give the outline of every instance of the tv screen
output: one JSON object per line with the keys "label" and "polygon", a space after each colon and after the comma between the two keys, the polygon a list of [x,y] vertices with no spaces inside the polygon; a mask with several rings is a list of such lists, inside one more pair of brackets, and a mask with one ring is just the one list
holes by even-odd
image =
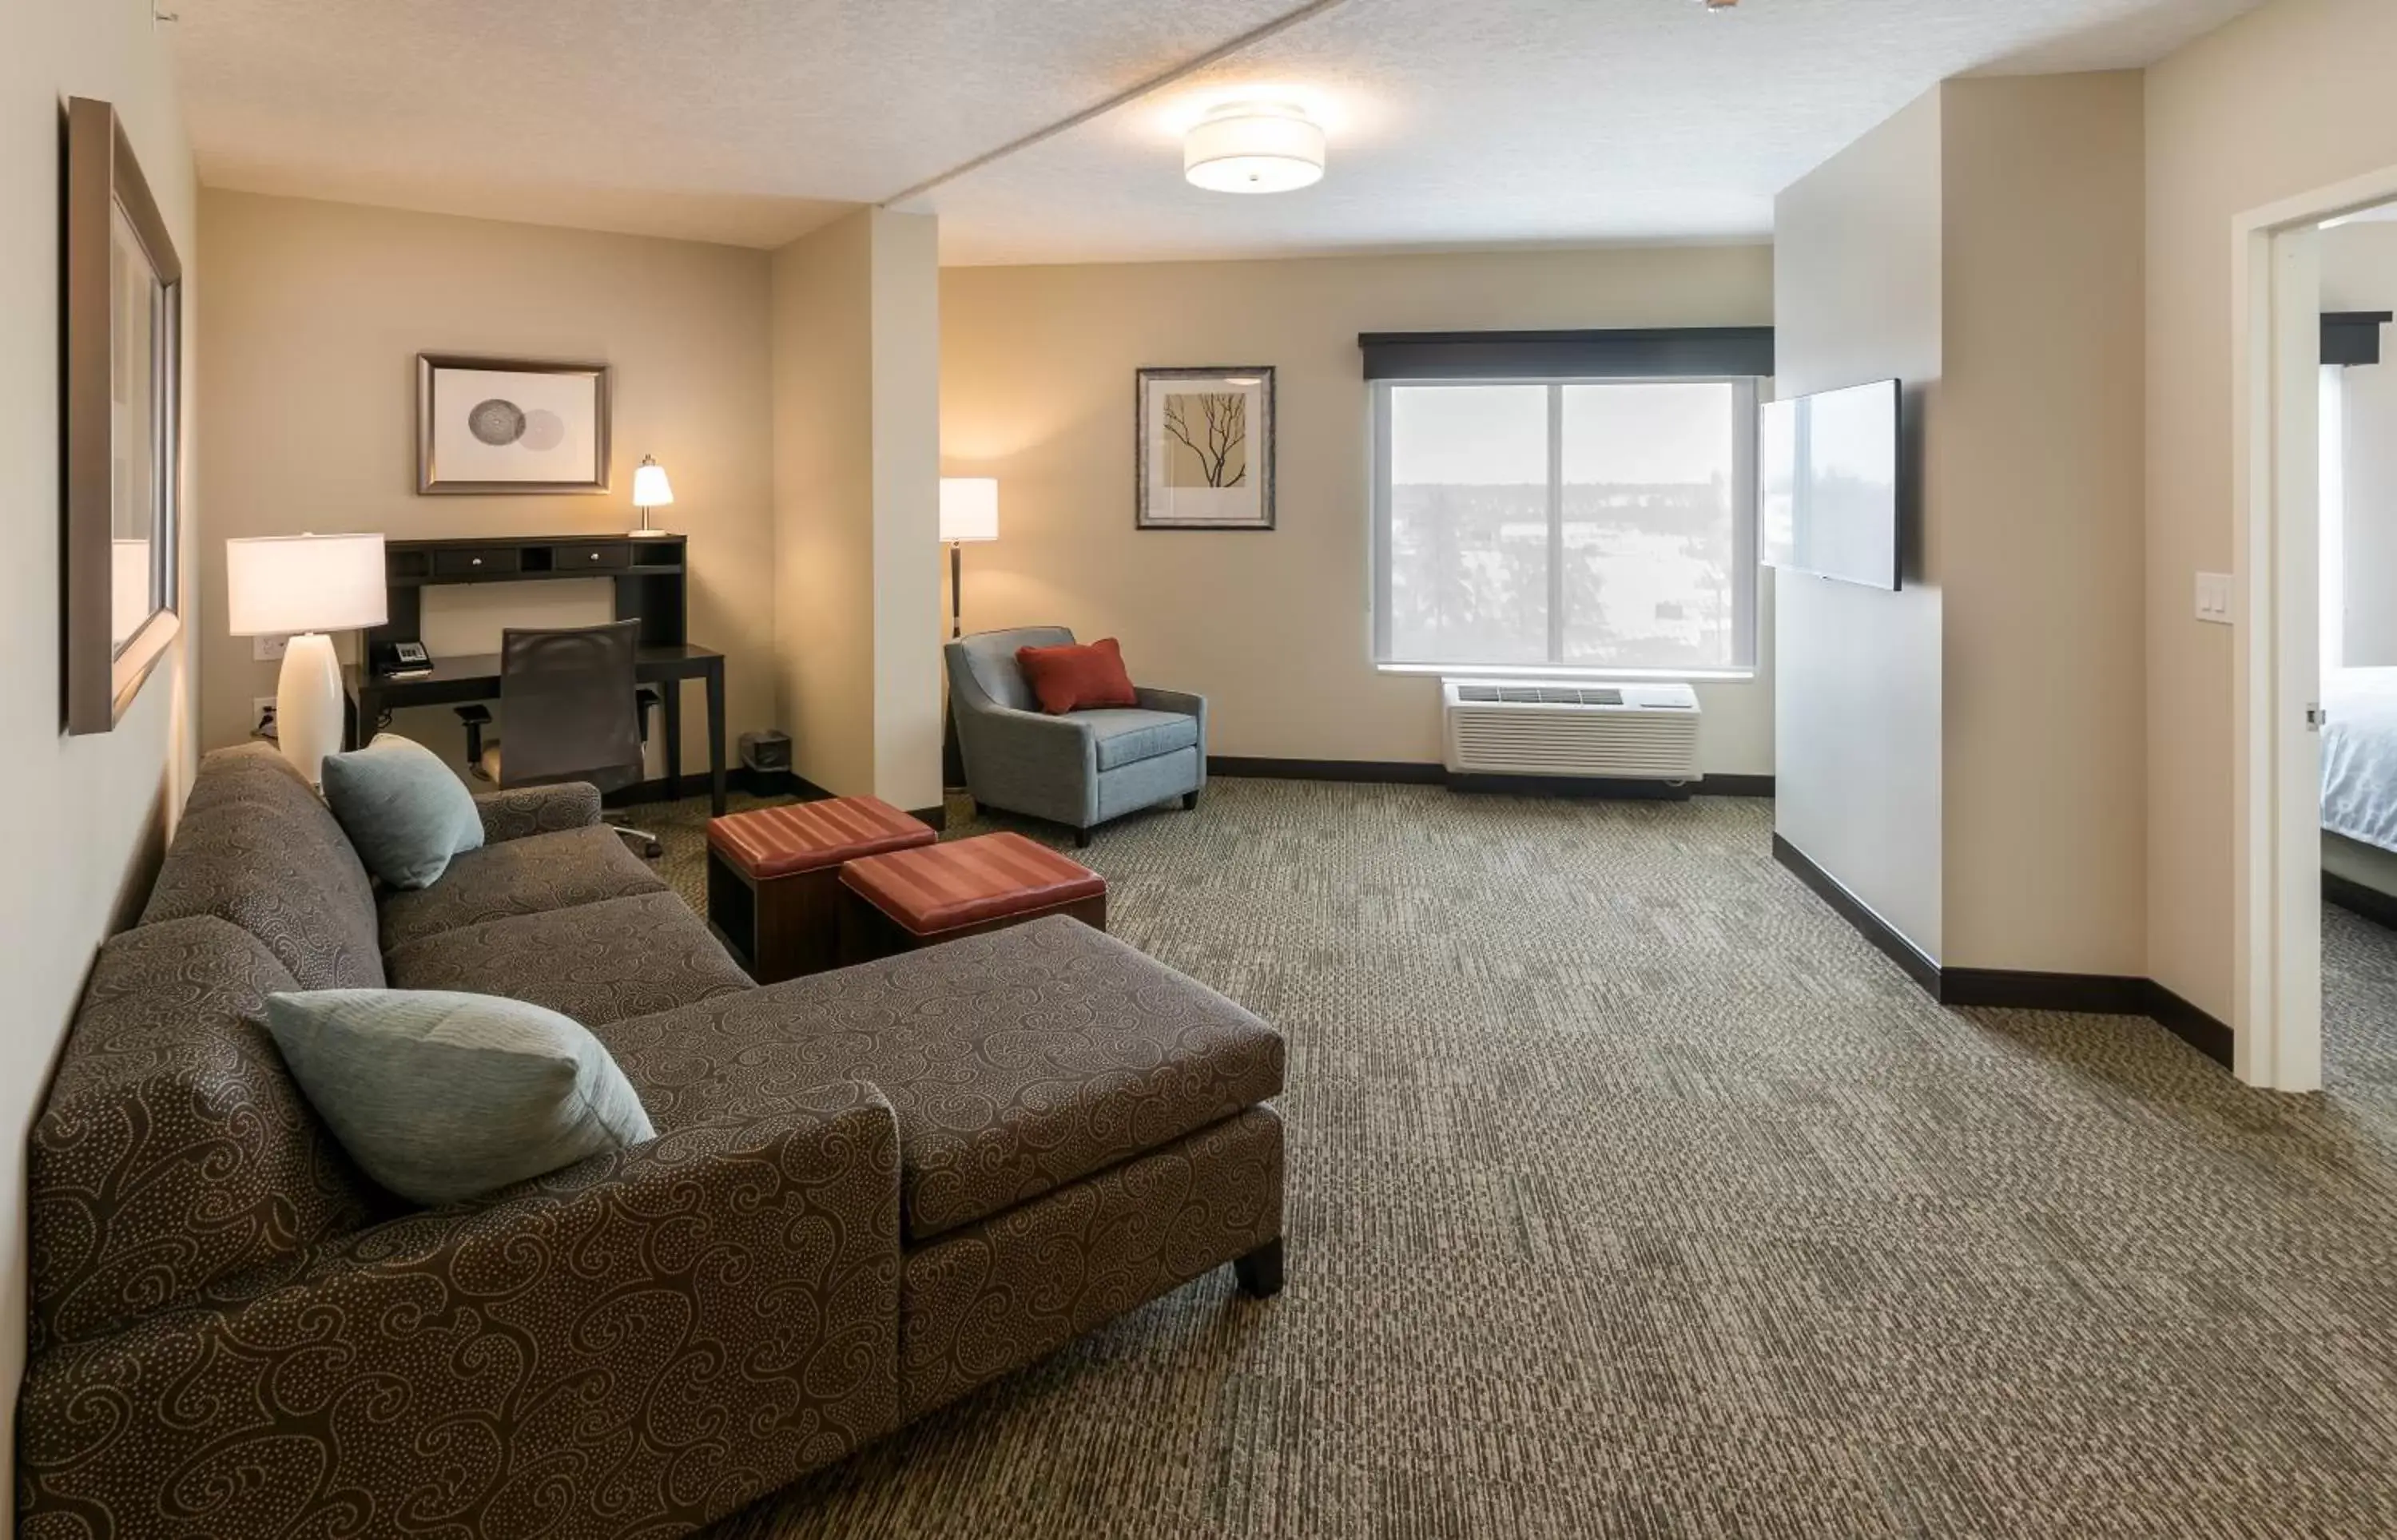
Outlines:
{"label": "tv screen", "polygon": [[1760,409],[1758,480],[1761,549],[1765,565],[1894,591],[1900,587],[1899,381],[1893,379],[1766,404]]}

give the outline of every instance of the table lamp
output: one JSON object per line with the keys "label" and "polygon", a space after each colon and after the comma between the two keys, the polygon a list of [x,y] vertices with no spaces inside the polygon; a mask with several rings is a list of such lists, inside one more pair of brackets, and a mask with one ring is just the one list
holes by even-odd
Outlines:
{"label": "table lamp", "polygon": [[651,526],[649,511],[654,507],[671,505],[675,499],[666,473],[652,457],[645,455],[634,472],[633,501],[640,511],[641,526],[630,533],[636,537],[655,537],[670,533]]}
{"label": "table lamp", "polygon": [[345,692],[329,631],[362,629],[385,624],[388,605],[383,538],[380,533],[234,538],[226,540],[229,631],[235,636],[288,635],[276,696],[277,737],[282,752],[312,785],[320,783],[322,759],[341,747]]}
{"label": "table lamp", "polygon": [[996,540],[998,531],[998,482],[992,478],[944,478],[940,479],[939,538],[949,545],[953,639],[961,635],[961,543]]}

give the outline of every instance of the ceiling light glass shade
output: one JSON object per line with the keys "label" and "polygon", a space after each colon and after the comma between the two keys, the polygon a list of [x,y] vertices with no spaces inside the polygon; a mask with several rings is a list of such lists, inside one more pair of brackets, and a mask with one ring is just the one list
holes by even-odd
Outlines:
{"label": "ceiling light glass shade", "polygon": [[998,482],[991,478],[942,478],[940,485],[940,538],[943,542],[996,540],[998,533]]}
{"label": "ceiling light glass shade", "polygon": [[636,507],[645,508],[670,505],[675,499],[666,473],[650,457],[645,457],[634,474],[633,501]]}
{"label": "ceiling light glass shade", "polygon": [[353,630],[383,625],[388,617],[383,535],[376,534],[230,538],[226,541],[229,632],[234,636],[276,635]]}
{"label": "ceiling light glass shade", "polygon": [[1248,193],[1282,192],[1312,185],[1323,176],[1326,149],[1325,130],[1295,107],[1278,103],[1242,102],[1217,108],[1186,134],[1185,155],[1185,177],[1192,184],[1212,191]]}

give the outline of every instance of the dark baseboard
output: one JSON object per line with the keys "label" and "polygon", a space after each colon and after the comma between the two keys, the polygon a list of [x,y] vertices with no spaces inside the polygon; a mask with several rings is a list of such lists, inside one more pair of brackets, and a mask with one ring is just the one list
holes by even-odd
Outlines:
{"label": "dark baseboard", "polygon": [[2323,896],[2325,900],[2386,927],[2397,930],[2397,896],[2383,893],[2346,878],[2325,871],[2323,876]]}
{"label": "dark baseboard", "polygon": [[1935,995],[1942,1004],[2127,1016],[2148,1015],[2149,980],[2140,977],[1953,967],[1942,967]]}
{"label": "dark baseboard", "polygon": [[[727,771],[728,790],[765,798],[791,796],[805,800],[822,800],[831,794],[800,777],[789,771],[758,771],[743,764]],[[687,773],[676,782],[659,777],[605,795],[604,803],[614,808],[709,795],[711,778],[706,772]]]}
{"label": "dark baseboard", "polygon": [[1542,796],[1675,800],[1699,795],[1772,797],[1775,781],[1773,777],[1751,775],[1707,776],[1695,784],[1614,778],[1532,776],[1451,775],[1441,763],[1292,759],[1238,756],[1209,756],[1209,774],[1219,777],[1341,781],[1366,784],[1441,785],[1461,792]]}
{"label": "dark baseboard", "polygon": [[2147,980],[2143,1014],[2152,1017],[2196,1050],[2229,1070],[2233,1065],[2234,1034],[2231,1028],[2156,981]]}
{"label": "dark baseboard", "polygon": [[945,830],[947,827],[947,810],[944,805],[931,807],[909,810],[909,816],[926,824],[936,830]]}
{"label": "dark baseboard", "polygon": [[1437,763],[1291,759],[1210,755],[1207,762],[1210,777],[1342,781],[1373,784],[1441,784],[1447,777],[1443,766]]}
{"label": "dark baseboard", "polygon": [[1872,944],[1886,955],[1936,1000],[1939,994],[1940,966],[1865,905],[1820,866],[1776,831],[1772,845],[1774,860],[1786,867]]}
{"label": "dark baseboard", "polygon": [[2150,1017],[2225,1069],[2232,1066],[2232,1029],[2155,981],[2140,977],[1940,966],[1853,896],[1835,878],[1776,832],[1772,845],[1776,858],[1878,949],[1888,955],[1939,1004],[1959,1007],[2005,1008]]}

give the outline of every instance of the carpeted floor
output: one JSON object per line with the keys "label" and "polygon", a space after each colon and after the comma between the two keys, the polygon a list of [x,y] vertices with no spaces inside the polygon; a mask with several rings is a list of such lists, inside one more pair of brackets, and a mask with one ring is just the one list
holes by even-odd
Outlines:
{"label": "carpeted floor", "polygon": [[[1457,797],[1438,790],[1227,779],[1196,811],[1150,814],[1102,833],[1086,858],[1110,877],[1115,931],[1255,1009],[1289,1035],[1290,1286],[1256,1304],[1213,1275],[727,1521],[717,1537],[1338,1537],[1777,1535],[2373,1535],[2397,1530],[2397,937],[2334,910],[2330,923],[2332,1092],[2301,1099],[2251,1092],[2149,1022],[1936,1007],[1770,859],[1768,803],[1616,803]],[[650,810],[685,894],[696,896],[700,803]]]}

